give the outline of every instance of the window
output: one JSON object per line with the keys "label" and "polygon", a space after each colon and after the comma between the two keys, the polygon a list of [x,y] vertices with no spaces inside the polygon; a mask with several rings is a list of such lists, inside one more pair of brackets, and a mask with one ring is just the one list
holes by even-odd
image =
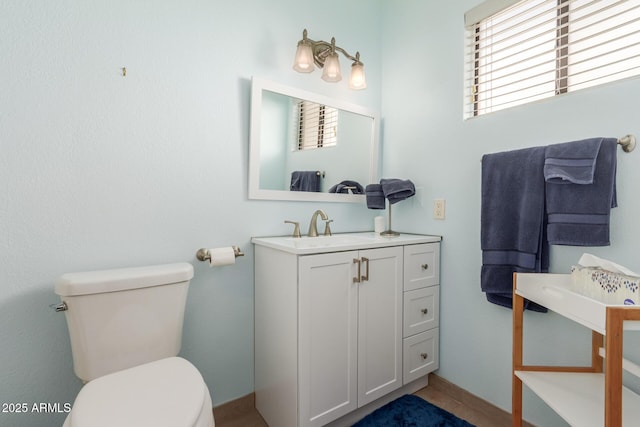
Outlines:
{"label": "window", "polygon": [[328,106],[307,101],[298,101],[297,106],[297,150],[305,150],[324,147],[335,146],[337,141],[338,110]]}
{"label": "window", "polygon": [[640,75],[640,0],[524,0],[517,2],[506,0],[490,0],[465,14],[467,41],[465,118],[476,116],[572,91],[634,76]]}

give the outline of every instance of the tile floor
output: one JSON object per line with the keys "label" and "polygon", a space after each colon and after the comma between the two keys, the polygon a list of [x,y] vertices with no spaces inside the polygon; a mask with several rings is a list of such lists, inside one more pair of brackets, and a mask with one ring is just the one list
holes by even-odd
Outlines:
{"label": "tile floor", "polygon": [[[414,394],[452,413],[478,427],[506,427],[511,426],[511,417],[509,413],[505,412],[448,382],[435,375],[431,375],[429,385]],[[251,397],[235,404],[226,405],[222,414],[217,409],[214,411],[216,419],[216,427],[267,427],[267,425],[253,406],[253,398]],[[527,427],[529,424],[524,423]]]}

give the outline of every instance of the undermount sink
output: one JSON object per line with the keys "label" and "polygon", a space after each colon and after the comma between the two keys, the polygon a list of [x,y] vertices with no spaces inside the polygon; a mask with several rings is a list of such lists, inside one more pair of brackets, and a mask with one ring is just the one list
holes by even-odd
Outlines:
{"label": "undermount sink", "polygon": [[370,240],[368,237],[355,235],[333,235],[329,236],[307,237],[294,238],[290,237],[285,239],[297,248],[310,248],[334,246],[337,247],[347,245],[351,245],[363,242],[363,241]]}

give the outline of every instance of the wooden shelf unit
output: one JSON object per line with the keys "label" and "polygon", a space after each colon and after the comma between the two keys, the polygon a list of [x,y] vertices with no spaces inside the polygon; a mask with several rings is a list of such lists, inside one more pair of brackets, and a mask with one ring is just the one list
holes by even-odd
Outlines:
{"label": "wooden shelf unit", "polygon": [[[512,427],[522,427],[522,384],[526,385],[571,425],[583,427],[616,427],[640,425],[640,396],[622,385],[623,368],[640,377],[640,366],[623,359],[623,330],[640,330],[640,307],[605,304],[572,291],[570,285],[570,274],[558,274],[514,273],[513,310],[513,367],[512,390]],[[525,299],[535,302],[592,330],[591,357],[591,366],[543,366],[523,364],[523,316]]]}

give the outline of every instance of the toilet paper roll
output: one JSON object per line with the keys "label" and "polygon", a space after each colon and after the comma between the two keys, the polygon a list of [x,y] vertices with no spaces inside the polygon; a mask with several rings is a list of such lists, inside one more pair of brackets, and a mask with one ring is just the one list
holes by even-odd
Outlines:
{"label": "toilet paper roll", "polygon": [[218,266],[223,266],[235,264],[235,253],[233,247],[222,247],[220,248],[214,248],[208,249],[210,256],[209,262],[211,267]]}

